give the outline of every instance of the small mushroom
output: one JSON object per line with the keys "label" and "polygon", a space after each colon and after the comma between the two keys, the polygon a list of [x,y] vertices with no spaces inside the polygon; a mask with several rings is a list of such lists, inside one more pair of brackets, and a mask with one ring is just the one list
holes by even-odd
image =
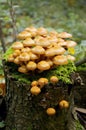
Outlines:
{"label": "small mushroom", "polygon": [[66,56],[62,55],[57,55],[59,56],[55,56],[53,59],[53,63],[56,65],[63,65],[68,64],[68,60]]}
{"label": "small mushroom", "polygon": [[76,58],[75,57],[71,55],[68,55],[66,56],[68,60],[75,61]]}
{"label": "small mushroom", "polygon": [[71,38],[72,36],[72,35],[66,32],[62,32],[58,34],[58,37],[63,38]]}
{"label": "small mushroom", "polygon": [[10,54],[8,58],[8,62],[14,62],[14,58],[13,54]]}
{"label": "small mushroom", "polygon": [[24,40],[23,43],[24,47],[31,47],[36,45],[33,39],[29,38],[28,38]]}
{"label": "small mushroom", "polygon": [[46,36],[48,32],[47,31],[45,28],[42,27],[38,28],[37,33],[37,34],[42,36]]}
{"label": "small mushroom", "polygon": [[34,87],[32,86],[37,86],[38,85],[38,81],[34,80],[33,82],[32,80],[31,86]]}
{"label": "small mushroom", "polygon": [[28,71],[25,65],[23,65],[19,67],[18,70],[19,72],[23,73],[27,73]]}
{"label": "small mushroom", "polygon": [[56,110],[53,108],[48,108],[46,111],[46,113],[50,116],[55,115],[56,114]]}
{"label": "small mushroom", "polygon": [[50,78],[50,82],[53,83],[57,83],[59,80],[57,76],[51,76]]}
{"label": "small mushroom", "polygon": [[22,31],[22,32],[18,34],[17,38],[23,40],[27,38],[31,37],[31,33],[26,31]]}
{"label": "small mushroom", "polygon": [[23,44],[20,42],[16,42],[14,43],[13,43],[12,47],[14,50],[18,49],[16,50],[21,49],[23,48]]}
{"label": "small mushroom", "polygon": [[37,68],[42,71],[50,69],[50,66],[48,62],[43,60],[39,62],[38,61]]}
{"label": "small mushroom", "polygon": [[74,47],[78,44],[74,41],[68,40],[66,41],[67,43],[67,47],[69,48]]}
{"label": "small mushroom", "polygon": [[31,52],[29,52],[30,58],[32,61],[39,59],[39,55],[37,55]]}
{"label": "small mushroom", "polygon": [[45,48],[49,46],[50,46],[51,42],[50,44],[50,41],[46,38],[41,37],[41,38],[37,40],[36,45],[41,46]]}
{"label": "small mushroom", "polygon": [[16,50],[13,52],[13,56],[16,57],[20,55],[21,51],[20,50]]}
{"label": "small mushroom", "polygon": [[23,48],[22,47],[21,52],[26,52],[27,53],[31,52],[31,49],[28,47],[24,47],[26,48]]}
{"label": "small mushroom", "polygon": [[17,56],[14,60],[15,65],[16,64],[20,64],[19,57]]}
{"label": "small mushroom", "polygon": [[45,49],[42,47],[40,46],[36,46],[31,49],[33,53],[37,54],[42,55],[45,53]]}
{"label": "small mushroom", "polygon": [[35,37],[37,34],[37,29],[35,27],[31,26],[32,27],[28,27],[24,30],[30,32],[32,37]]}
{"label": "small mushroom", "polygon": [[62,54],[66,51],[65,50],[63,47],[57,46],[59,47],[53,47],[46,50],[45,55],[45,56],[49,57]]}
{"label": "small mushroom", "polygon": [[29,61],[26,66],[28,70],[31,70],[32,71],[36,69],[37,68],[37,64],[35,62],[31,61]]}
{"label": "small mushroom", "polygon": [[65,100],[63,100],[59,102],[60,109],[61,108],[68,108],[69,106],[69,102]]}
{"label": "small mushroom", "polygon": [[34,95],[38,95],[41,91],[41,89],[37,86],[33,86],[32,88],[31,86],[30,92]]}
{"label": "small mushroom", "polygon": [[41,89],[43,86],[48,84],[48,79],[46,78],[40,78],[38,81],[38,85],[39,85]]}
{"label": "small mushroom", "polygon": [[24,52],[20,54],[22,55],[19,56],[19,60],[23,62],[24,61],[29,61],[30,59],[30,55],[28,53]]}

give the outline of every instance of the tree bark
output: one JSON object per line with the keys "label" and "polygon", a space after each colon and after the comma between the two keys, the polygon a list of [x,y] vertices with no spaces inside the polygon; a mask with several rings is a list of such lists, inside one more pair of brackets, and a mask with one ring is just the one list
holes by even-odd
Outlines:
{"label": "tree bark", "polygon": [[[8,72],[8,86],[6,98],[7,106],[7,116],[5,121],[6,123],[6,130],[46,130],[76,130],[76,124],[71,113],[72,113],[74,106],[74,86],[68,86],[67,85],[60,82],[56,85],[51,85],[51,84],[44,87],[39,95],[35,96],[32,95],[29,90],[30,90],[30,86],[27,84],[17,81],[13,78],[12,77],[10,72]],[[59,108],[59,105],[58,105],[61,100],[65,100],[69,101],[70,107],[67,109],[63,109]],[[56,114],[52,116],[50,116],[46,114],[46,109],[49,107],[54,107],[56,110]],[[73,87],[71,91],[69,89],[72,87]]]}

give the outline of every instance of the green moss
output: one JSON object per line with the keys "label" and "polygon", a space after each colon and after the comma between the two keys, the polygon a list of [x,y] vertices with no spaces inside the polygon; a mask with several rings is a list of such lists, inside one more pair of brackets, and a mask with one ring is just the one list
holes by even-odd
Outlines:
{"label": "green moss", "polygon": [[66,65],[59,66],[53,69],[49,70],[39,73],[35,71],[32,73],[33,72],[26,74],[24,74],[17,71],[18,70],[18,66],[16,64],[12,63],[8,63],[7,65],[9,69],[9,72],[12,76],[14,78],[20,82],[24,82],[28,84],[30,84],[33,80],[37,80],[41,77],[44,77],[50,79],[51,76],[56,75],[59,79],[60,80],[66,83],[66,84],[70,84],[71,82],[70,78],[70,74],[75,71],[76,71],[76,68],[73,62],[69,61],[70,62]]}
{"label": "green moss", "polygon": [[6,53],[4,54],[3,58],[7,61],[8,58],[10,54],[11,54],[15,51],[10,47],[11,48],[7,49]]}

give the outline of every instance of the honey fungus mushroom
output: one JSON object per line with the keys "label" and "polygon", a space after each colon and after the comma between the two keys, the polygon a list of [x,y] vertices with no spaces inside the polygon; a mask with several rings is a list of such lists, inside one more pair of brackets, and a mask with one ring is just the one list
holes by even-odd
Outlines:
{"label": "honey fungus mushroom", "polygon": [[50,69],[50,66],[48,62],[43,60],[39,62],[38,61],[37,68],[42,71]]}
{"label": "honey fungus mushroom", "polygon": [[19,56],[19,60],[23,62],[29,61],[30,59],[30,55],[28,53],[24,52],[20,54],[22,55]]}
{"label": "honey fungus mushroom", "polygon": [[24,40],[23,43],[24,47],[31,47],[36,45],[33,39],[29,38],[28,38]]}
{"label": "honey fungus mushroom", "polygon": [[68,48],[73,47],[74,47],[78,44],[74,41],[69,40],[65,41],[67,42],[67,46]]}
{"label": "honey fungus mushroom", "polygon": [[48,84],[48,79],[46,78],[39,78],[38,83],[39,87],[42,88],[43,86]]}
{"label": "honey fungus mushroom", "polygon": [[46,36],[48,32],[47,31],[45,28],[41,27],[37,29],[37,34],[42,36]]}
{"label": "honey fungus mushroom", "polygon": [[19,72],[23,73],[27,73],[28,71],[25,65],[23,65],[19,67],[18,70]]}
{"label": "honey fungus mushroom", "polygon": [[68,108],[69,106],[69,102],[65,100],[61,100],[59,103],[60,108]]}
{"label": "honey fungus mushroom", "polygon": [[66,56],[64,55],[57,55],[59,56],[55,56],[53,60],[54,64],[57,65],[63,65],[68,64],[68,60]]}
{"label": "honey fungus mushroom", "polygon": [[37,29],[34,27],[33,26],[25,28],[25,32],[26,31],[30,32],[32,37],[35,37],[37,34]]}
{"label": "honey fungus mushroom", "polygon": [[55,115],[56,114],[56,110],[55,109],[51,107],[50,109],[49,107],[46,111],[46,113],[50,116]]}
{"label": "honey fungus mushroom", "polygon": [[57,76],[51,76],[50,78],[50,82],[53,83],[57,83],[59,80]]}
{"label": "honey fungus mushroom", "polygon": [[13,43],[12,47],[14,50],[18,49],[16,50],[21,49],[23,48],[23,44],[20,42],[16,42],[14,43]]}
{"label": "honey fungus mushroom", "polygon": [[75,57],[71,55],[68,55],[66,56],[68,60],[75,61]]}
{"label": "honey fungus mushroom", "polygon": [[34,95],[38,95],[41,91],[41,89],[37,86],[33,86],[32,88],[31,86],[30,92]]}
{"label": "honey fungus mushroom", "polygon": [[36,46],[31,49],[33,53],[41,55],[45,53],[45,49],[43,47],[39,46]]}
{"label": "honey fungus mushroom", "polygon": [[59,47],[53,47],[46,50],[45,55],[45,56],[49,57],[57,55],[64,54],[65,50],[63,47],[57,46]]}
{"label": "honey fungus mushroom", "polygon": [[66,32],[62,32],[58,34],[58,37],[63,38],[71,38],[72,36],[72,35]]}
{"label": "honey fungus mushroom", "polygon": [[32,86],[37,86],[38,85],[38,81],[34,80],[33,82],[32,80],[31,86],[34,87]]}
{"label": "honey fungus mushroom", "polygon": [[26,66],[28,70],[32,70],[32,71],[36,69],[37,68],[37,64],[33,61],[29,61]]}
{"label": "honey fungus mushroom", "polygon": [[22,32],[18,34],[17,38],[23,40],[27,38],[31,37],[31,33],[26,31],[22,31]]}

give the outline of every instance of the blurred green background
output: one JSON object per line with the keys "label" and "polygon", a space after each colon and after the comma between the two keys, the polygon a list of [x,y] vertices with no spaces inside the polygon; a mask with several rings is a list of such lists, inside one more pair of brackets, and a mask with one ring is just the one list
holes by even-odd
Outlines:
{"label": "blurred green background", "polygon": [[[77,58],[78,60],[83,57],[86,56],[86,15],[86,0],[0,0],[0,21],[2,21],[2,28],[4,36],[3,38],[5,39],[6,49],[13,43],[14,39],[14,33],[18,34],[21,31],[25,28],[29,26],[33,26],[38,27],[42,26],[47,28],[50,29],[54,29],[58,31],[59,32],[65,31],[72,34],[73,36],[73,40],[75,40],[78,44],[79,46],[76,47],[76,52]],[[2,46],[1,46],[0,47],[0,52],[2,52]],[[1,44],[0,42],[0,46]]]}
{"label": "blurred green background", "polygon": [[12,20],[10,14],[11,7],[11,3],[12,1],[12,6],[14,19],[16,22],[16,31],[19,32],[25,28],[25,27],[33,25],[37,27],[43,26],[47,28],[53,28],[60,32],[62,31],[66,31],[73,34],[74,39],[80,42],[81,40],[85,40],[86,38],[86,15],[85,17],[86,11],[86,0],[49,0],[0,0],[0,16],[3,20],[4,28],[4,33],[7,37],[7,35],[11,36],[12,30]]}

